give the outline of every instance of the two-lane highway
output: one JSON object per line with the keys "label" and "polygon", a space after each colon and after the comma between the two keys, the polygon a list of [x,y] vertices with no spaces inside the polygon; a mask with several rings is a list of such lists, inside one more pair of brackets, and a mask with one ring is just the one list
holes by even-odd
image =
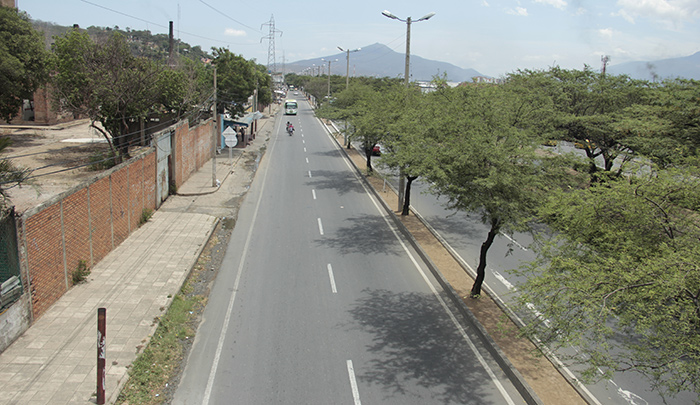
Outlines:
{"label": "two-lane highway", "polygon": [[[367,191],[305,101],[299,101],[299,116],[279,116],[267,151],[239,213],[237,223],[209,300],[174,401],[178,404],[379,404],[519,404],[524,403],[517,391],[460,317],[424,264],[401,236],[377,201]],[[287,135],[283,125],[288,120],[296,127],[293,136]]]}

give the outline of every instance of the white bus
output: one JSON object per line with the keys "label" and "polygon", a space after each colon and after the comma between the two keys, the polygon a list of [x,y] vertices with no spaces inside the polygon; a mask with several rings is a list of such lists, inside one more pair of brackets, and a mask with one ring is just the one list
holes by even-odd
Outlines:
{"label": "white bus", "polygon": [[296,115],[297,113],[298,108],[297,101],[292,99],[290,99],[285,101],[284,107],[285,111],[285,115]]}

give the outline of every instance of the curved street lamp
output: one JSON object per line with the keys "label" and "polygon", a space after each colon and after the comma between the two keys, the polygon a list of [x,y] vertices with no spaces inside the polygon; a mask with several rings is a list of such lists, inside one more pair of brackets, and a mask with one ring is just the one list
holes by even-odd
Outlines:
{"label": "curved street lamp", "polygon": [[[435,12],[431,12],[416,20],[412,20],[410,16],[405,20],[398,17],[387,10],[382,11],[382,13],[385,17],[407,23],[406,45],[405,68],[405,86],[409,87],[410,48],[410,28],[412,22],[418,22],[428,20],[436,14]],[[398,192],[399,211],[403,212],[404,198],[405,180],[402,169],[400,170],[399,177],[399,194]]]}
{"label": "curved street lamp", "polygon": [[406,45],[405,68],[405,84],[408,88],[409,78],[410,54],[410,30],[412,22],[418,22],[428,20],[436,14],[435,12],[431,12],[420,18],[416,20],[412,20],[410,16],[405,20],[398,17],[387,10],[382,11],[382,13],[385,17],[407,23]]}

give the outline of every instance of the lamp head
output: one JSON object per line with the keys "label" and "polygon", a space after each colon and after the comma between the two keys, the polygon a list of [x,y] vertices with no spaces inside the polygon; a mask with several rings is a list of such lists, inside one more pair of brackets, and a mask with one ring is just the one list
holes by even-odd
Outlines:
{"label": "lamp head", "polygon": [[427,20],[434,16],[437,13],[433,12],[431,12],[429,13],[417,20],[415,21],[422,21]]}
{"label": "lamp head", "polygon": [[396,20],[400,19],[389,11],[388,10],[384,10],[383,12],[382,10],[382,15],[385,15],[383,16],[393,19],[398,19]]}

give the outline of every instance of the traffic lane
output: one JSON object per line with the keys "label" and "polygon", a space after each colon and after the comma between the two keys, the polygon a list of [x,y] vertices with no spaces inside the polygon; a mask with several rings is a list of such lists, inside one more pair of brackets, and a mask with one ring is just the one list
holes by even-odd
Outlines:
{"label": "traffic lane", "polygon": [[[328,218],[340,218],[325,225],[326,234],[319,242],[334,251],[335,260],[334,269],[351,267],[348,272],[336,271],[336,278],[339,292],[345,284],[350,289],[348,297],[358,297],[348,304],[357,308],[351,311],[356,320],[388,338],[397,337],[397,341],[392,343],[392,339],[380,339],[385,343],[378,345],[376,335],[366,345],[374,353],[378,347],[394,347],[390,352],[401,346],[410,354],[424,353],[427,359],[434,359],[439,357],[418,342],[438,342],[447,346],[434,349],[438,353],[447,354],[446,359],[439,359],[440,370],[432,369],[427,375],[440,375],[446,386],[452,387],[442,393],[448,403],[453,400],[463,401],[466,396],[473,395],[488,384],[468,384],[459,388],[460,383],[474,379],[490,380],[486,373],[463,369],[464,364],[480,369],[462,335],[458,339],[433,324],[423,329],[425,320],[429,319],[455,332],[455,326],[451,325],[444,307],[445,301],[439,302],[426,283],[425,277],[429,278],[433,286],[437,284],[425,266],[418,272],[409,258],[406,262],[406,244],[397,243],[395,230],[388,229],[386,213],[379,207],[378,202],[366,194],[346,193],[348,187],[337,182],[338,178],[324,180],[322,184],[336,183],[325,193],[318,193],[320,198],[332,200],[327,206],[342,210],[344,215],[329,213]],[[422,358],[407,354],[403,363],[399,357],[388,360],[370,359],[371,364],[402,364],[407,373],[426,368]],[[385,317],[380,316],[382,304],[393,302],[410,302],[415,311],[406,311],[402,308],[395,312],[391,304]],[[396,328],[375,330],[380,324],[370,325],[369,318],[382,319],[381,324],[390,326],[392,318],[396,320]],[[369,199],[374,208],[354,210],[357,205],[351,202],[357,198],[361,201]],[[363,380],[388,382],[386,378],[378,379],[373,371]],[[325,171],[332,173],[339,170],[323,166],[323,160],[313,160]],[[430,330],[438,332],[430,337],[416,331]],[[407,337],[410,332],[419,337],[413,343]],[[410,362],[418,360],[425,367],[418,367]],[[422,308],[424,316],[417,315],[415,308]],[[436,386],[426,383],[434,388],[429,395],[435,396]],[[366,320],[362,319],[362,314],[373,314]],[[504,400],[498,393],[496,403],[500,403]],[[411,314],[407,317],[395,317],[395,314]],[[454,379],[446,378],[440,372],[449,374]],[[382,386],[383,391],[397,387]],[[458,358],[461,356],[473,356],[468,359]],[[330,157],[332,162],[338,162],[337,158]],[[387,374],[397,376],[395,370]],[[417,258],[416,253],[411,250],[410,254]],[[393,379],[393,383],[398,384],[399,380]],[[380,226],[383,221],[387,228]],[[429,306],[434,311],[426,311]],[[486,352],[480,347],[481,354]],[[393,329],[396,333],[389,333]]]}
{"label": "traffic lane", "polygon": [[[335,284],[341,298],[347,290],[349,297],[355,297],[359,294],[368,294],[373,291],[366,286],[371,285],[378,291],[392,291],[395,287],[400,291],[411,291],[416,285],[425,286],[425,282],[415,270],[411,271],[412,263],[398,264],[400,271],[394,272],[384,270],[396,265],[397,259],[401,254],[401,249],[391,242],[396,238],[377,225],[377,218],[360,206],[370,198],[355,186],[359,180],[353,176],[350,177],[343,173],[352,172],[349,166],[343,170],[342,164],[347,165],[337,152],[329,151],[324,143],[329,141],[317,138],[318,133],[307,129],[312,127],[304,122],[304,139],[308,141],[305,147],[311,156],[309,163],[311,176],[307,180],[309,194],[320,201],[317,205],[319,217],[323,218],[324,235],[319,238],[319,243],[336,251],[328,255],[330,269],[335,275]],[[463,374],[454,372],[450,374],[464,381]],[[351,337],[350,343],[361,341],[361,337]],[[448,363],[442,362],[442,370],[449,370]],[[460,349],[459,345],[452,344],[448,339],[450,347]],[[411,279],[407,286],[400,285],[407,279]],[[406,398],[399,398],[400,403],[405,403]],[[359,352],[365,352],[364,348],[360,345]],[[468,364],[476,363],[472,357]],[[471,394],[478,390],[471,387]],[[379,212],[376,205],[373,212]],[[425,290],[420,293],[425,294],[429,290]],[[336,165],[342,161],[341,167]],[[435,315],[430,319],[438,319]],[[419,403],[427,397],[423,396]]]}
{"label": "traffic lane", "polygon": [[[264,194],[260,197],[259,215],[252,229],[235,302],[231,309],[232,325],[225,333],[210,403],[228,403],[232,397],[244,403],[322,403],[334,397],[333,393],[343,392],[338,386],[347,380],[333,375],[334,366],[326,367],[327,362],[317,362],[315,355],[309,356],[309,352],[315,353],[328,343],[315,332],[324,329],[326,310],[328,303],[323,301],[328,289],[317,269],[316,255],[308,253],[309,241],[318,231],[308,195],[300,193],[299,181],[305,176],[306,168],[302,155],[297,152],[299,139],[280,134],[266,159],[269,170]],[[226,267],[234,267],[239,257],[232,257],[231,261],[225,259]]]}

